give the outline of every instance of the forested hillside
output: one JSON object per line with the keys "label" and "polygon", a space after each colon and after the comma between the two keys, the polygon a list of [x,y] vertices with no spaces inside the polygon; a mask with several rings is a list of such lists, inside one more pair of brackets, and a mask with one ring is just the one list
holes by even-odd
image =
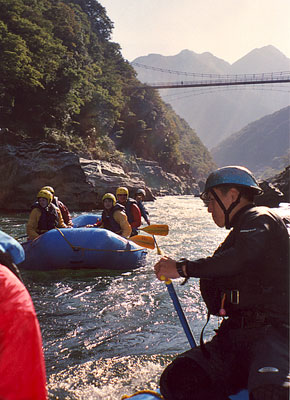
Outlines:
{"label": "forested hillside", "polygon": [[13,140],[31,138],[55,142],[68,149],[90,157],[125,163],[127,159],[137,157],[158,161],[165,170],[177,173],[181,171],[184,164],[198,177],[206,175],[214,166],[211,156],[189,125],[179,118],[170,107],[162,101],[157,91],[143,87],[137,79],[134,69],[123,59],[119,45],[111,41],[113,24],[107,16],[104,8],[96,0],[0,0],[0,49],[1,53],[0,74],[0,126],[1,140]]}
{"label": "forested hillside", "polygon": [[247,165],[256,175],[265,179],[271,177],[279,172],[289,165],[290,145],[289,129],[290,125],[290,106],[282,109],[272,114],[266,116],[248,125],[238,132],[232,135],[220,143],[220,145],[212,149],[212,154],[219,167],[231,164],[240,164]]}

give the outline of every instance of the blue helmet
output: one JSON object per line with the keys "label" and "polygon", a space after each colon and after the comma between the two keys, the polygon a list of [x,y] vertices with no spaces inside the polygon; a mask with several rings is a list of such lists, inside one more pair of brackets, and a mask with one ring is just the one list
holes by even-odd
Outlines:
{"label": "blue helmet", "polygon": [[259,186],[255,178],[251,172],[247,168],[239,166],[227,166],[218,169],[210,174],[206,181],[205,188],[201,195],[201,199],[206,198],[207,193],[213,188],[222,185],[237,185],[242,187],[246,187],[251,189],[255,195],[263,194],[263,190]]}
{"label": "blue helmet", "polygon": [[20,243],[17,241],[12,237],[4,232],[0,230],[0,249],[3,253],[7,252],[10,253],[11,257],[12,257],[13,263],[18,264],[25,260],[25,255],[24,250]]}

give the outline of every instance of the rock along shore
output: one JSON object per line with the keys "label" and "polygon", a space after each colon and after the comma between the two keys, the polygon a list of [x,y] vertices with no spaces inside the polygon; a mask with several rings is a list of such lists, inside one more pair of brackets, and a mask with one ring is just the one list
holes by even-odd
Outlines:
{"label": "rock along shore", "polygon": [[[101,200],[104,193],[109,192],[115,193],[117,186],[127,186],[132,198],[137,188],[143,187],[146,191],[146,200],[151,201],[157,196],[168,195],[193,195],[198,196],[202,188],[201,182],[197,183],[194,177],[188,176],[179,177],[173,174],[163,171],[157,162],[138,159],[126,170],[117,164],[99,160],[92,160],[81,157],[74,153],[63,150],[58,145],[44,142],[29,141],[19,144],[0,144],[1,159],[0,164],[0,209],[8,211],[29,211],[40,188],[47,185],[54,187],[57,196],[68,206],[71,211],[86,211],[103,208]],[[289,166],[283,172],[267,182],[260,183],[265,192],[263,196],[257,197],[256,204],[277,207],[280,202],[290,202],[289,195]]]}
{"label": "rock along shore", "polygon": [[62,150],[58,145],[44,142],[37,142],[30,140],[20,144],[0,144],[0,152],[1,156],[0,167],[1,182],[0,187],[0,209],[15,211],[28,211],[33,203],[40,188],[47,185],[54,187],[57,196],[68,206],[71,211],[88,211],[94,209],[102,208],[101,200],[104,193],[109,192],[115,193],[117,186],[127,186],[132,197],[137,189],[141,187],[146,189],[146,200],[154,200],[155,196],[164,195],[192,194],[198,196],[200,189],[194,178],[190,177],[182,178],[164,171],[156,162],[137,159],[135,163],[130,166],[130,171],[126,171],[119,165],[105,161],[85,159],[74,153]]}

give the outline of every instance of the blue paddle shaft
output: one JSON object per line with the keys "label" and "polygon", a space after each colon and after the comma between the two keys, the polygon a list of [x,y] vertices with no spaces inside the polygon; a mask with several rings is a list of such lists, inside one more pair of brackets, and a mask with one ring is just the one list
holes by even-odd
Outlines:
{"label": "blue paddle shaft", "polygon": [[176,310],[179,317],[180,321],[188,340],[191,347],[192,348],[196,347],[196,344],[194,339],[187,321],[183,311],[181,307],[180,303],[175,291],[174,287],[172,283],[167,283],[165,282],[170,296],[173,302],[175,309]]}

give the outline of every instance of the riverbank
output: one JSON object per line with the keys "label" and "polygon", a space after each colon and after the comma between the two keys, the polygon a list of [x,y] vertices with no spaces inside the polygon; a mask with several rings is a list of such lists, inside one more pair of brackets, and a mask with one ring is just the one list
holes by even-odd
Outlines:
{"label": "riverbank", "polygon": [[[0,152],[2,156],[0,162],[0,173],[1,177],[0,190],[0,209],[8,211],[29,211],[37,193],[41,187],[48,185],[54,187],[57,196],[68,206],[71,211],[89,211],[102,208],[101,200],[104,193],[109,192],[115,193],[118,186],[125,186],[129,189],[131,198],[139,187],[146,189],[146,201],[152,201],[156,196],[173,195],[193,195],[198,196],[204,183],[195,179],[191,174],[181,171],[179,176],[165,171],[155,162],[136,158],[134,160],[130,159],[125,167],[118,164],[100,160],[92,160],[82,157],[75,153],[65,151],[55,144],[29,140],[24,143],[14,144],[0,144]],[[289,166],[281,173],[267,182],[260,182],[266,194],[256,199],[258,204],[277,208],[280,202],[289,202]]]}
{"label": "riverbank", "polygon": [[21,144],[14,145],[8,144],[0,145],[0,151],[2,155],[0,162],[1,181],[0,186],[0,209],[24,211],[29,210],[40,188],[47,185],[54,187],[57,196],[73,211],[87,211],[102,207],[101,199],[104,193],[109,192],[115,193],[118,186],[127,186],[132,197],[136,190],[141,187],[146,189],[146,200],[154,200],[155,196],[172,195],[198,194],[200,189],[194,177],[188,176],[178,176],[163,170],[156,162],[139,159],[131,160],[125,168],[115,163],[99,160],[92,160],[84,158],[75,153],[62,150],[58,145],[44,142],[27,141]]}

